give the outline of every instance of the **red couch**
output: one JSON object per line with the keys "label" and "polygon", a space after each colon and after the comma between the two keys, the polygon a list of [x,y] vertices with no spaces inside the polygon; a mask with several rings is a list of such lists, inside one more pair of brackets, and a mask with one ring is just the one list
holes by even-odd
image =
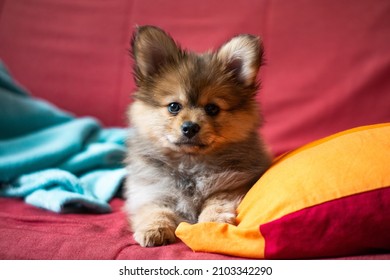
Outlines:
{"label": "red couch", "polygon": [[[168,31],[184,47],[198,51],[215,48],[231,36],[240,33],[249,33],[261,36],[264,40],[266,63],[261,72],[262,87],[259,97],[266,122],[261,131],[275,156],[311,141],[353,127],[390,121],[390,2],[385,0],[332,1],[311,1],[307,0],[285,1],[252,0],[234,1],[199,0],[195,1],[142,1],[132,0],[104,1],[74,0],[0,0],[0,58],[7,65],[13,76],[33,94],[79,116],[95,116],[106,126],[126,126],[125,112],[135,85],[131,73],[131,60],[128,54],[129,42],[134,26],[146,24],[157,25]],[[234,257],[204,253],[194,253],[181,242],[169,246],[144,249],[135,243],[127,227],[121,199],[112,200],[113,213],[104,215],[82,214],[59,215],[30,206],[18,199],[0,198],[0,259],[234,259]],[[369,256],[353,256],[345,258],[390,258],[390,254],[375,253]]]}

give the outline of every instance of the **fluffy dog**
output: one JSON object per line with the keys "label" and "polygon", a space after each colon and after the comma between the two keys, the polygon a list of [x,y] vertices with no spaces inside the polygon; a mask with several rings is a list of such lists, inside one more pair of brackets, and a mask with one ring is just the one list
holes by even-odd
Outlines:
{"label": "fluffy dog", "polygon": [[126,160],[128,172],[125,189],[126,205],[135,240],[142,246],[148,247],[168,244],[175,241],[175,230],[179,223],[185,221],[190,223],[207,222],[235,223],[236,208],[242,197],[270,165],[271,159],[258,133],[258,128],[261,123],[260,113],[255,97],[259,86],[256,77],[262,61],[263,49],[260,38],[250,35],[241,35],[234,37],[214,52],[199,54],[182,49],[166,32],[154,26],[140,26],[135,32],[131,43],[134,62],[134,73],[137,89],[134,95],[134,100],[129,109],[130,126],[134,127],[128,141],[128,156]]}

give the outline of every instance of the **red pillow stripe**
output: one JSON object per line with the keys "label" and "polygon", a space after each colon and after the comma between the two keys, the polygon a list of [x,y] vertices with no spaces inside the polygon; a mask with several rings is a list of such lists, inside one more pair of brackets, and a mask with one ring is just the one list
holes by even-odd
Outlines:
{"label": "red pillow stripe", "polygon": [[265,240],[265,259],[301,259],[325,257],[333,257],[378,252],[378,249],[390,250],[390,187],[379,189],[345,197],[294,212],[279,219],[260,226],[260,231]]}

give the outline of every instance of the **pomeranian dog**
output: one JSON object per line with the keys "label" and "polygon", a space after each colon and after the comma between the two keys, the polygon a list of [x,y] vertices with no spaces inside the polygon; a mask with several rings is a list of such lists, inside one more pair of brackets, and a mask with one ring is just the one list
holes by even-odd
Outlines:
{"label": "pomeranian dog", "polygon": [[263,49],[260,38],[250,35],[241,35],[234,37],[214,52],[199,54],[182,49],[166,32],[154,26],[141,26],[136,29],[131,44],[134,63],[134,73],[137,89],[128,113],[132,132],[128,139],[128,155],[126,161],[128,172],[125,188],[125,208],[128,213],[135,240],[142,246],[146,247],[163,245],[175,242],[175,230],[180,222],[186,221],[190,223],[205,222],[235,223],[236,208],[244,195],[270,165],[271,158],[258,134],[258,128],[261,123],[258,105],[255,98],[259,86],[256,77],[262,61]]}

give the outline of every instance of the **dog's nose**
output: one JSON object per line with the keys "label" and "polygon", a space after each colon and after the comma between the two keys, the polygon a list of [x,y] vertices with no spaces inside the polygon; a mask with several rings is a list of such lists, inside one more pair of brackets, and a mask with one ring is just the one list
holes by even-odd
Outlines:
{"label": "dog's nose", "polygon": [[189,121],[187,121],[182,124],[181,128],[183,135],[190,139],[191,138],[195,136],[199,131],[200,130],[200,126],[196,123]]}

